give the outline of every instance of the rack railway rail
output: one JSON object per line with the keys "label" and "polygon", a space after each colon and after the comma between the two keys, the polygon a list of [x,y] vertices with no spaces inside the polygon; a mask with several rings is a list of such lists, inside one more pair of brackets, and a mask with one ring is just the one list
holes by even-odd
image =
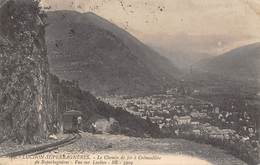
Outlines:
{"label": "rack railway rail", "polygon": [[32,155],[37,155],[53,151],[54,150],[56,150],[61,147],[69,145],[73,143],[74,143],[80,139],[81,139],[81,135],[79,133],[75,134],[77,133],[73,134],[72,135],[72,136],[66,138],[55,142],[53,143],[43,145],[34,147],[29,149],[22,150],[9,153],[2,155],[0,155],[0,159],[2,157],[15,157],[25,155],[29,155],[34,156]]}

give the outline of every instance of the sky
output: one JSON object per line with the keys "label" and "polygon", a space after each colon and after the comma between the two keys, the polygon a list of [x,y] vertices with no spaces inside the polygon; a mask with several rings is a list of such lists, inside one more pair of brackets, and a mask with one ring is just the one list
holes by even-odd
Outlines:
{"label": "sky", "polygon": [[75,10],[81,12],[92,12],[114,23],[132,34],[140,40],[156,49],[166,56],[175,56],[171,54],[178,52],[183,52],[189,56],[196,55],[197,57],[219,55],[231,49],[244,45],[260,41],[260,0],[42,0],[43,6],[51,6],[51,10]]}

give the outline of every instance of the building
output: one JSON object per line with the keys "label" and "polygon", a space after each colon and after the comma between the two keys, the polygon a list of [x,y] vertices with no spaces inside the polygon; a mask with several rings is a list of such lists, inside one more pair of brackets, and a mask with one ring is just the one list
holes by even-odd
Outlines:
{"label": "building", "polygon": [[164,118],[163,117],[155,116],[154,117],[150,117],[151,121],[154,123],[162,123],[162,122]]}
{"label": "building", "polygon": [[201,135],[201,131],[196,129],[197,130],[192,130],[192,132],[193,134],[198,136]]}
{"label": "building", "polygon": [[191,117],[189,116],[181,116],[183,117],[179,117],[177,120],[177,124],[180,125],[186,125],[191,123]]}
{"label": "building", "polygon": [[192,121],[194,122],[191,122],[191,125],[195,128],[197,128],[199,126],[200,122],[196,121]]}

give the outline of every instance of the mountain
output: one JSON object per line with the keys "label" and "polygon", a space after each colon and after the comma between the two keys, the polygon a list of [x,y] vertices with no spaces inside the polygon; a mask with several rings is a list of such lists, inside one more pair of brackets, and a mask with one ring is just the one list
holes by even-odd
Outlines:
{"label": "mountain", "polygon": [[206,57],[211,57],[222,54],[227,51],[243,45],[255,42],[259,42],[260,30],[259,32],[260,19],[259,14],[260,4],[260,0],[234,0],[230,1],[222,0],[215,1],[195,0],[153,0],[144,2],[139,0],[126,1],[118,0],[101,1],[71,0],[42,0],[43,5],[50,10],[75,10],[81,12],[93,12],[102,17],[108,20],[112,20],[115,24],[125,29],[147,45],[151,46],[162,55],[170,59],[173,59],[173,63],[181,69],[189,69],[191,65]]}
{"label": "mountain", "polygon": [[96,95],[135,95],[151,93],[161,90],[167,86],[175,84],[176,79],[180,73],[178,69],[169,61],[122,29],[100,17],[92,13],[80,13],[72,11],[55,11],[53,12],[48,12],[48,22],[49,26],[46,29],[46,38],[51,71],[62,79],[79,81],[80,86],[85,90],[87,90]]}
{"label": "mountain", "polygon": [[255,43],[249,45],[243,46],[232,50],[222,55],[202,61],[196,65],[196,68],[201,70],[220,75],[227,77],[239,79],[244,80],[255,80],[260,79],[260,43]]}
{"label": "mountain", "polygon": [[236,43],[242,39],[238,37],[233,37],[226,35],[206,35],[179,33],[174,35],[159,34],[149,35],[143,35],[144,41],[146,43],[153,48],[162,55],[172,60],[172,61],[178,68],[183,69],[189,70],[191,65],[195,64],[201,60],[218,55],[226,49],[230,50],[238,43]]}

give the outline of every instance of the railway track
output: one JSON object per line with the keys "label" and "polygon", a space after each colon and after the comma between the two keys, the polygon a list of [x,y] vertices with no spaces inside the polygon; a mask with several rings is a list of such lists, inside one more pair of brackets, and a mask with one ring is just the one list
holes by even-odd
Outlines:
{"label": "railway track", "polygon": [[53,151],[54,150],[56,150],[61,147],[69,145],[76,142],[77,140],[81,139],[81,135],[78,133],[76,134],[72,134],[72,136],[53,143],[39,146],[28,149],[17,151],[9,153],[2,155],[0,155],[0,159],[2,157],[15,157],[25,155],[29,155],[34,156],[32,155],[37,155]]}

